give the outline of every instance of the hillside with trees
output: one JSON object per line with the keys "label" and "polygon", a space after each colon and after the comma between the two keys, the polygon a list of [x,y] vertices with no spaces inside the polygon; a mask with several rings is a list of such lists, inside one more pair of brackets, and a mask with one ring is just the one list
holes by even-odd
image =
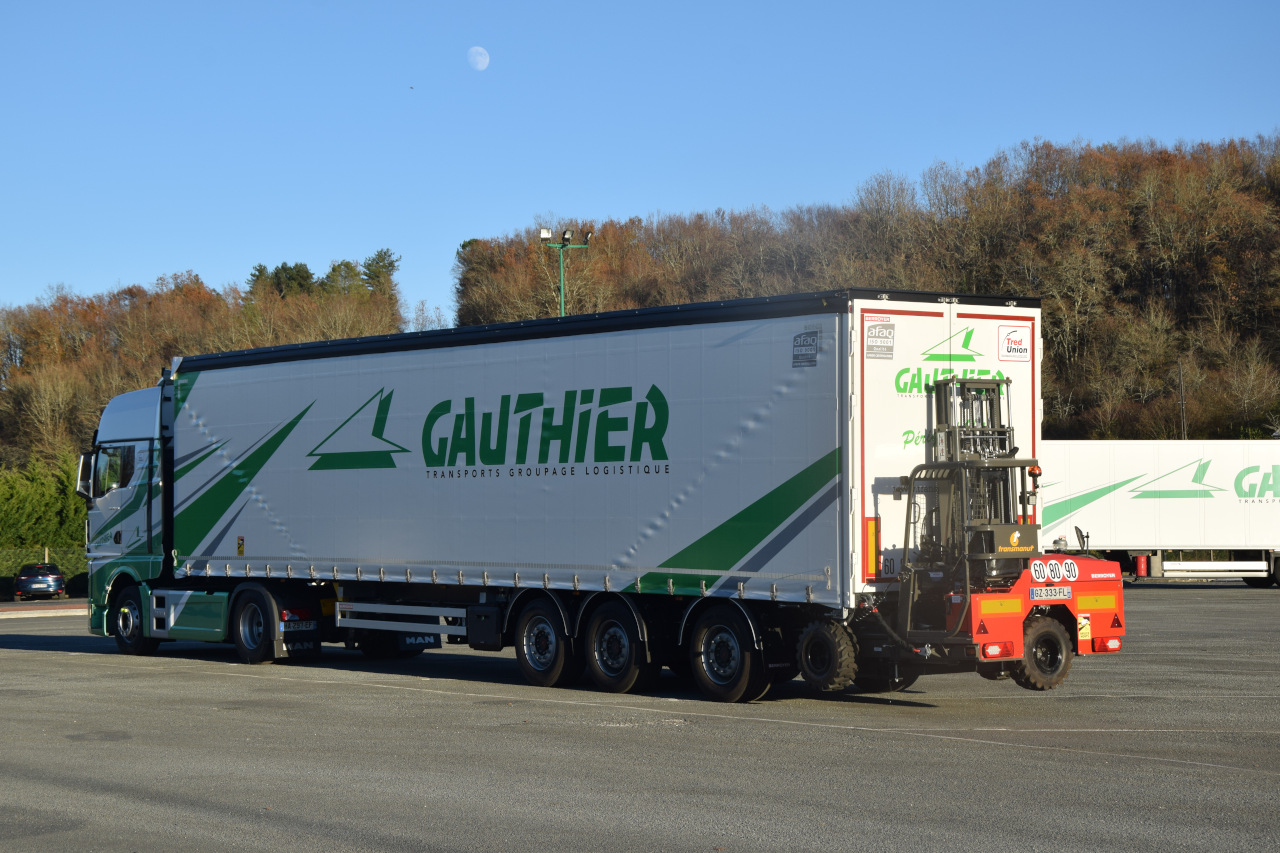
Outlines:
{"label": "hillside with trees", "polygon": [[244,285],[214,292],[193,271],[162,276],[151,286],[132,285],[95,296],[80,296],[58,287],[31,305],[0,309],[0,578],[22,563],[43,559],[43,547],[51,547],[58,562],[78,569],[64,554],[83,546],[84,503],[74,494],[77,455],[89,447],[99,414],[111,396],[155,384],[174,356],[386,333],[443,325],[443,318],[419,305],[411,322],[403,318],[396,275],[401,258],[384,248],[362,262],[339,260],[318,278],[303,263],[253,267]]}
{"label": "hillside with trees", "polygon": [[[456,323],[470,325],[553,316],[559,311],[559,256],[539,241],[539,226],[595,232],[589,249],[565,252],[566,312],[575,313],[858,287],[1042,297],[1043,302],[1045,430],[1050,437],[1174,438],[1181,437],[1184,398],[1187,436],[1194,438],[1268,438],[1280,425],[1280,134],[1251,139],[1168,147],[1145,141],[1102,145],[1026,142],[968,170],[937,163],[916,180],[884,172],[863,183],[846,204],[653,216],[644,219],[544,222],[505,236],[467,240],[455,258]],[[88,297],[57,288],[30,305],[0,309],[0,551],[40,545],[74,547],[82,535],[83,507],[70,495],[77,453],[89,446],[98,414],[111,396],[152,384],[174,356],[443,326],[444,317],[422,304],[406,319],[396,282],[400,258],[383,248],[361,262],[342,259],[318,277],[304,264],[256,265],[241,286],[212,290],[191,270]]]}
{"label": "hillside with trees", "polygon": [[[1266,437],[1280,427],[1280,379],[1276,350],[1280,304],[1280,135],[1247,141],[1165,147],[1150,142],[1095,146],[1027,142],[970,171],[937,164],[916,181],[880,173],[858,188],[849,205],[800,207],[780,212],[758,209],[599,222],[573,220],[539,224],[594,233],[589,250],[565,252],[566,312],[577,313],[858,286],[1042,297],[1044,312],[1045,430],[1050,437],[1175,438],[1182,435],[1180,399],[1186,399],[1187,436],[1202,438]],[[559,309],[559,259],[532,227],[502,238],[469,240],[457,251],[455,292],[459,325],[553,316]]]}

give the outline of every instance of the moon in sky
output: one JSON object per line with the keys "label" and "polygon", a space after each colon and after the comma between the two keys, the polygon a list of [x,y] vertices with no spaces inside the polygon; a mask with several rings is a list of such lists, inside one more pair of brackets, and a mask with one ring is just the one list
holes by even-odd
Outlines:
{"label": "moon in sky", "polygon": [[483,71],[488,67],[490,59],[488,51],[481,46],[476,46],[469,49],[467,53],[467,60],[469,65],[474,69],[478,71]]}

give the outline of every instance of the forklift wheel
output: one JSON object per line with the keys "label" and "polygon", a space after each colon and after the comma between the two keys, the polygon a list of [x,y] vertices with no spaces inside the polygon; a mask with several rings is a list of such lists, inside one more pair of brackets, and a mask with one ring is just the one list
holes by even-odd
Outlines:
{"label": "forklift wheel", "polygon": [[1057,688],[1065,679],[1073,661],[1073,652],[1070,639],[1065,628],[1058,621],[1046,616],[1035,616],[1027,621],[1024,636],[1024,654],[1022,660],[1012,673],[1012,677],[1018,685],[1027,689],[1043,691]]}

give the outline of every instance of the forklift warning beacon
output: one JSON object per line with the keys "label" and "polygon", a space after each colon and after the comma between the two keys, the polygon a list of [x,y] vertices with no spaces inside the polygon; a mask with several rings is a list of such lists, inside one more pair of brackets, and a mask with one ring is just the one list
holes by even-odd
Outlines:
{"label": "forklift warning beacon", "polygon": [[599,689],[623,693],[650,687],[663,666],[692,677],[706,697],[723,701],[754,701],[774,682],[801,677],[816,690],[898,691],[928,673],[970,671],[1042,691],[1062,684],[1075,656],[1120,651],[1125,623],[1119,566],[1078,553],[1043,553],[1037,533],[1040,306],[1036,300],[850,290],[337,341],[177,358],[156,387],[121,395],[108,404],[78,479],[89,506],[90,628],[131,654],[145,654],[167,639],[233,643],[245,663],[319,655],[324,643],[348,643],[370,656],[410,656],[447,640],[494,652],[512,646],[523,675],[535,686],[566,685],[587,673]]}

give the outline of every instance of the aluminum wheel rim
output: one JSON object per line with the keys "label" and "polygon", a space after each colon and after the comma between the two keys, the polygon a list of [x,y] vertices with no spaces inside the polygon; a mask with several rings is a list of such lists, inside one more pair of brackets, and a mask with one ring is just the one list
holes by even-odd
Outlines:
{"label": "aluminum wheel rim", "polygon": [[239,636],[244,647],[253,650],[258,648],[262,641],[264,626],[262,612],[255,603],[250,603],[245,606],[239,625]]}
{"label": "aluminum wheel rim", "polygon": [[554,628],[545,617],[538,616],[531,620],[525,631],[524,644],[524,650],[526,659],[533,668],[539,671],[544,671],[551,667],[555,660],[558,652],[558,640]]}
{"label": "aluminum wheel rim", "polygon": [[608,677],[616,677],[624,671],[630,659],[630,642],[626,630],[616,622],[609,622],[601,632],[595,644],[595,657],[600,668]]}
{"label": "aluminum wheel rim", "polygon": [[724,626],[716,626],[708,631],[703,643],[702,654],[704,670],[709,677],[718,684],[727,684],[737,676],[741,666],[741,652],[736,634]]}
{"label": "aluminum wheel rim", "polygon": [[139,630],[141,621],[138,605],[132,601],[128,601],[121,606],[117,615],[117,634],[126,639],[132,638]]}

